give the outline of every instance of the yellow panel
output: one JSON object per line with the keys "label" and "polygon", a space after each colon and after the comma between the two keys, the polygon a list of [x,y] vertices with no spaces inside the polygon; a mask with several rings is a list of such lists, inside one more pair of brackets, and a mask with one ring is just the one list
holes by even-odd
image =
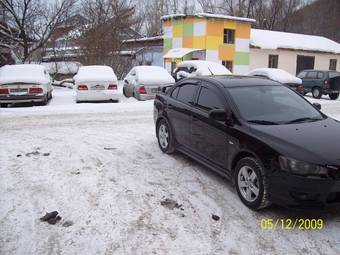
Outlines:
{"label": "yellow panel", "polygon": [[207,19],[207,35],[210,36],[223,36],[223,32],[224,24],[222,20],[213,20],[209,19],[208,21]]}
{"label": "yellow panel", "polygon": [[224,23],[224,28],[232,29],[236,29],[236,22],[231,20],[225,20]]}
{"label": "yellow panel", "polygon": [[177,25],[174,25],[173,28],[173,37],[182,37],[183,33],[183,25],[181,24]]}
{"label": "yellow panel", "polygon": [[248,23],[237,23],[236,28],[236,32],[235,36],[236,38],[240,38],[249,39],[250,37],[250,33],[251,25]]}
{"label": "yellow panel", "polygon": [[193,37],[183,37],[183,47],[186,48],[193,48]]}
{"label": "yellow panel", "polygon": [[205,40],[206,40],[205,36],[196,36],[194,37],[193,38],[193,48],[205,49]]}
{"label": "yellow panel", "polygon": [[206,41],[206,49],[211,50],[218,50],[219,48],[223,43],[223,37],[221,36],[207,36]]}
{"label": "yellow panel", "polygon": [[235,56],[235,49],[234,45],[223,45],[219,47],[219,59],[222,60],[234,60]]}

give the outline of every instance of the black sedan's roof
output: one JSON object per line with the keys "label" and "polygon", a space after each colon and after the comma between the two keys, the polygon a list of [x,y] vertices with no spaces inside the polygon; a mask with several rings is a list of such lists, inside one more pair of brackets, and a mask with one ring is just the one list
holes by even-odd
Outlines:
{"label": "black sedan's roof", "polygon": [[250,76],[232,75],[219,75],[217,76],[205,76],[204,78],[211,81],[216,81],[222,85],[227,88],[230,87],[251,86],[273,86],[278,85],[276,86],[283,85],[280,83],[266,78]]}

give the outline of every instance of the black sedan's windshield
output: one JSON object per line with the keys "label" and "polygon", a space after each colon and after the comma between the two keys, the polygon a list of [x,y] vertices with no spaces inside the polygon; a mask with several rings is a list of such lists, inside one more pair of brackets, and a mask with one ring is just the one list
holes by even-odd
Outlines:
{"label": "black sedan's windshield", "polygon": [[271,125],[289,123],[294,123],[319,120],[323,119],[323,116],[312,106],[290,89],[283,86],[252,86],[250,87],[238,87],[228,88],[228,90],[241,115],[246,121],[258,124],[267,125]]}

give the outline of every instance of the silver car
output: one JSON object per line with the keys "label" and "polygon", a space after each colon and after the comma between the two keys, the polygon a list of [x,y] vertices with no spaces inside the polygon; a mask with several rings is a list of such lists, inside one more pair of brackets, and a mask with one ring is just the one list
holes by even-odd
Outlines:
{"label": "silver car", "polygon": [[146,100],[153,99],[158,91],[159,87],[165,84],[173,84],[175,81],[173,77],[168,73],[166,69],[158,66],[136,66],[128,73],[124,79],[123,94],[127,97],[134,97],[138,100]]}

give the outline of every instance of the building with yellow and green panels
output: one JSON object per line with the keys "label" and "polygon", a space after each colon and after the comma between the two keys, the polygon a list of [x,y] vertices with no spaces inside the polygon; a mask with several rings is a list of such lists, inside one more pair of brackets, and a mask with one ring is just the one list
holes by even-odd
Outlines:
{"label": "building with yellow and green panels", "polygon": [[162,16],[164,38],[163,45],[164,63],[167,70],[172,71],[178,62],[185,60],[207,60],[217,62],[222,64],[235,74],[246,74],[249,70],[249,56],[251,24],[255,20],[247,18],[204,13],[190,15],[178,14]]}

